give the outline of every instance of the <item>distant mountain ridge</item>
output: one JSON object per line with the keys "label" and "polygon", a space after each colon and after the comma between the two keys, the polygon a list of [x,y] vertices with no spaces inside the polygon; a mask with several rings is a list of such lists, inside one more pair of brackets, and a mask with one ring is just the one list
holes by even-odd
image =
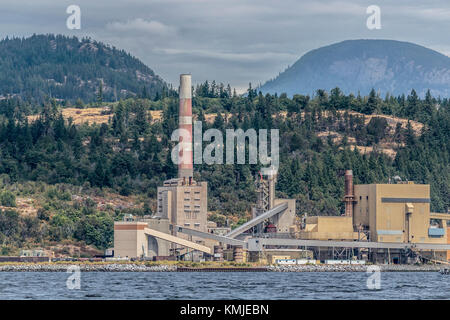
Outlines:
{"label": "distant mountain ridge", "polygon": [[0,41],[0,97],[19,96],[23,99],[32,101],[41,102],[47,97],[73,101],[79,98],[86,102],[95,101],[100,82],[103,82],[103,98],[110,101],[146,92],[151,97],[162,90],[166,85],[164,81],[142,62],[124,51],[87,38],[80,39],[66,36],[48,34],[50,35],[36,35],[26,38],[7,38]]}
{"label": "distant mountain ridge", "polygon": [[318,89],[330,90],[338,86],[346,94],[352,93],[356,95],[359,91],[365,95],[373,88],[382,95],[389,93],[396,95],[407,94],[414,88],[420,96],[424,96],[428,88],[434,96],[450,97],[450,58],[436,51],[411,43],[392,40],[348,40],[310,51],[304,55],[291,66],[274,79],[268,81],[258,89],[265,93],[286,93],[291,96],[296,93],[305,94],[312,94]]}

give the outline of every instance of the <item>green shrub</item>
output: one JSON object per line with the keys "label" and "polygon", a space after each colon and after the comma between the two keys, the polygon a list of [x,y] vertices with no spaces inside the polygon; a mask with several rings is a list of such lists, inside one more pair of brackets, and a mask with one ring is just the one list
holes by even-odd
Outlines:
{"label": "green shrub", "polygon": [[57,188],[51,187],[47,192],[47,197],[50,199],[56,199],[64,201],[70,201],[71,199],[71,195],[69,192],[65,191],[59,190]]}
{"label": "green shrub", "polygon": [[5,256],[10,255],[12,251],[12,249],[11,248],[6,246],[2,246],[0,251],[0,255]]}
{"label": "green shrub", "polygon": [[14,194],[8,190],[4,190],[0,195],[0,202],[2,206],[11,207],[15,207],[16,205],[16,198]]}
{"label": "green shrub", "polygon": [[102,212],[99,212],[94,214],[86,215],[80,219],[77,223],[77,228],[74,235],[75,239],[81,241],[85,241],[89,245],[93,245],[100,249],[105,249],[111,246],[113,241],[114,230],[113,232],[114,223],[113,219],[106,213]]}
{"label": "green shrub", "polygon": [[48,221],[49,221],[50,217],[50,215],[49,211],[44,209],[45,208],[39,208],[37,211],[37,216],[39,220]]}

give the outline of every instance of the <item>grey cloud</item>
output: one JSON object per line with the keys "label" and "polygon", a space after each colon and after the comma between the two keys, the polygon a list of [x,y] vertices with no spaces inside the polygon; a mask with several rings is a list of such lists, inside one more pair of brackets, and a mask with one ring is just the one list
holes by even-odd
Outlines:
{"label": "grey cloud", "polygon": [[129,32],[127,31],[149,33],[155,35],[166,36],[175,33],[175,28],[164,24],[158,21],[154,20],[151,21],[140,18],[135,18],[137,19],[128,20],[125,22],[120,22],[116,21],[116,22],[107,23],[106,28],[109,30],[120,32]]}
{"label": "grey cloud", "polygon": [[188,55],[200,57],[211,58],[221,60],[240,62],[254,62],[271,60],[275,59],[286,60],[296,59],[296,55],[286,53],[266,52],[241,53],[223,52],[212,51],[204,50],[190,50],[168,49],[155,49],[156,52],[160,52],[165,54],[180,55]]}

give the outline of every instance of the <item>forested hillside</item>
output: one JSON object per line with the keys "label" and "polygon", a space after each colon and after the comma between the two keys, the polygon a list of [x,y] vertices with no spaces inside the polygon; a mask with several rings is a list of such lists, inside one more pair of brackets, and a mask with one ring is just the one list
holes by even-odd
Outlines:
{"label": "forested hillside", "polygon": [[[127,212],[139,215],[150,214],[156,209],[156,188],[166,179],[176,176],[176,168],[170,160],[170,150],[174,144],[170,140],[171,133],[177,127],[178,99],[173,96],[155,101],[135,98],[100,105],[110,116],[110,120],[101,124],[77,125],[62,116],[61,108],[55,100],[46,101],[38,118],[31,121],[22,112],[21,102],[17,99],[0,101],[0,148],[2,155],[0,162],[1,187],[0,242],[5,252],[24,243],[44,243],[66,239],[84,242],[103,249],[111,245],[113,220],[119,219]],[[421,100],[413,90],[408,96],[379,98],[373,90],[368,97],[344,95],[337,87],[330,92],[319,90],[314,97],[295,95],[292,99],[284,95],[263,95],[250,88],[246,97],[235,96],[231,89],[215,82],[203,84],[194,89],[193,111],[198,119],[204,121],[203,130],[213,127],[222,130],[229,128],[280,129],[280,166],[277,190],[280,197],[293,197],[297,199],[297,215],[306,212],[310,215],[338,215],[343,212],[344,170],[353,169],[356,183],[388,182],[390,178],[399,175],[402,179],[431,184],[432,210],[445,213],[450,205],[449,187],[450,103],[447,99],[437,99],[428,94]],[[254,181],[260,165],[203,165],[195,165],[196,180],[208,182],[208,204],[212,219],[222,225],[228,221],[235,225],[248,218],[250,207],[256,200]],[[128,207],[101,205],[92,199],[112,194],[130,198],[134,205]],[[36,213],[22,215],[16,199],[30,198],[36,208]],[[162,119],[152,119],[149,110],[162,110]]]}
{"label": "forested hillside", "polygon": [[40,104],[47,98],[54,98],[66,103],[75,104],[79,99],[85,102],[91,102],[100,100],[113,101],[138,95],[153,98],[169,90],[165,82],[148,67],[140,61],[124,51],[87,38],[81,39],[59,35],[34,35],[28,38],[7,38],[0,41],[0,98],[19,96],[23,100]]}

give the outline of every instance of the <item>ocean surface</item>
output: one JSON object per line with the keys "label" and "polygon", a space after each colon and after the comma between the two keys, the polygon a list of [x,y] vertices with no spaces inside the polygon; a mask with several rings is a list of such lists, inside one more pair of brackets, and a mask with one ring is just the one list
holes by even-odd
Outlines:
{"label": "ocean surface", "polygon": [[379,289],[368,289],[367,280],[371,275],[363,272],[332,272],[288,273],[266,272],[259,273],[245,272],[185,272],[181,273],[171,272],[80,272],[79,282],[73,279],[74,273],[54,272],[0,272],[0,299],[195,299],[346,299],[450,299],[450,276],[442,275],[438,272],[382,272],[380,276]]}

